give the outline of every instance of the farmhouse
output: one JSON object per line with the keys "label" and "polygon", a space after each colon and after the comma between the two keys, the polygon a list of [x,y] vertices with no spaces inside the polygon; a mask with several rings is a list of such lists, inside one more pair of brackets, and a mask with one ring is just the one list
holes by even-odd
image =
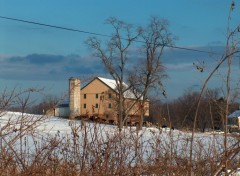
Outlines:
{"label": "farmhouse", "polygon": [[[116,90],[116,84],[115,80],[100,77],[96,77],[87,84],[81,88],[81,84],[80,79],[76,78],[69,78],[69,107],[64,106],[60,106],[54,109],[54,116],[68,116],[71,120],[77,117],[102,120],[110,123],[117,122],[118,113],[117,108],[118,102],[117,104],[116,98],[118,94]],[[135,94],[128,90],[124,95],[126,106],[130,107],[134,102],[135,104],[130,111],[128,117],[128,122],[133,123],[138,122],[140,118],[142,108],[144,111],[144,116],[147,117],[149,116],[149,101],[145,102],[144,107],[141,104],[141,100],[137,100]],[[127,86],[124,82],[124,86],[128,87]]]}

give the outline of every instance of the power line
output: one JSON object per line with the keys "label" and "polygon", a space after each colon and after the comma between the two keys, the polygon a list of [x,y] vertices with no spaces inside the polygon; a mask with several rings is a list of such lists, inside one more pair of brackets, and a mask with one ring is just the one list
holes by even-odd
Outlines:
{"label": "power line", "polygon": [[[109,37],[109,38],[112,36],[103,34],[92,32],[70,28],[59,26],[53,25],[42,23],[31,21],[20,19],[8,17],[2,16],[0,16],[0,18],[8,20],[21,22],[31,24],[43,26],[53,28],[64,30],[75,32],[83,33],[92,35],[104,37]],[[201,50],[189,48],[177,46],[167,45],[166,44],[163,46],[170,48],[182,50],[186,50],[189,51],[205,53],[210,54],[218,54],[219,56],[219,53],[212,52],[208,51]],[[135,40],[135,42],[144,43],[144,42],[139,40]],[[121,38],[125,40],[127,39]]]}
{"label": "power line", "polygon": [[20,19],[12,18],[8,17],[0,16],[0,18],[9,20],[21,22],[26,23],[37,25],[48,27],[60,29],[69,31],[82,33],[94,35],[106,37],[112,37],[109,35],[107,35],[95,33],[81,30],[70,28],[63,27],[59,26],[46,24],[37,22],[29,21]]}

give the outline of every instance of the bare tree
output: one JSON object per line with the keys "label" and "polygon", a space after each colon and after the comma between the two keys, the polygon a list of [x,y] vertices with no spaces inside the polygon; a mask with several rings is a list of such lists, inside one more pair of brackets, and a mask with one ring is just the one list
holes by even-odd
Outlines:
{"label": "bare tree", "polygon": [[[147,96],[150,90],[157,87],[162,84],[162,79],[167,76],[164,71],[164,67],[162,65],[161,60],[163,53],[165,47],[173,44],[173,38],[171,33],[169,32],[167,20],[160,19],[155,17],[152,17],[148,26],[144,28],[139,28],[134,31],[132,26],[116,19],[117,18],[110,18],[106,21],[114,28],[114,33],[104,48],[100,39],[90,38],[86,43],[97,52],[94,54],[101,59],[106,69],[111,75],[116,82],[117,87],[118,119],[120,130],[126,121],[132,108],[137,105],[140,107],[141,114],[140,123],[140,130],[143,123],[143,118],[146,111]],[[130,63],[133,65],[133,69],[126,68],[128,61],[128,52],[133,43],[138,38],[140,38],[143,44],[140,48],[140,53],[145,56],[138,61],[140,62]],[[130,89],[135,95],[135,100],[131,104],[126,106],[126,98],[125,96]],[[123,81],[127,79],[130,86],[125,86]]]}
{"label": "bare tree", "polygon": [[[133,88],[135,90],[137,90],[137,94],[141,96],[140,101],[141,107],[141,115],[140,130],[142,127],[143,119],[145,112],[144,108],[147,101],[148,94],[152,88],[157,88],[162,87],[162,81],[167,75],[165,74],[164,67],[162,64],[162,58],[165,47],[168,46],[173,45],[174,38],[172,34],[170,33],[169,29],[169,25],[167,20],[158,18],[156,17],[152,17],[149,23],[145,29],[142,29],[141,38],[144,44],[141,48],[141,52],[144,57],[140,59],[140,63],[135,67],[134,72],[130,76],[130,82],[132,82]],[[162,93],[165,95],[165,92]]]}
{"label": "bare tree", "polygon": [[107,24],[109,24],[113,27],[114,31],[109,40],[104,45],[102,41],[94,37],[89,38],[86,43],[93,49],[95,50],[95,56],[100,58],[106,70],[112,77],[116,82],[117,101],[118,107],[118,122],[119,130],[121,130],[128,116],[129,108],[124,105],[126,100],[124,96],[131,86],[125,86],[124,81],[127,71],[126,66],[128,62],[128,52],[134,41],[138,38],[142,31],[136,29],[131,25],[112,17],[106,20]]}
{"label": "bare tree", "polygon": [[193,168],[192,166],[193,162],[193,143],[195,132],[196,124],[199,114],[199,109],[201,101],[203,94],[207,87],[207,85],[209,81],[218,70],[224,63],[227,63],[227,69],[226,80],[224,81],[226,86],[226,102],[224,118],[225,135],[224,140],[224,153],[223,162],[220,163],[219,168],[214,175],[218,175],[224,167],[226,172],[228,168],[228,163],[232,156],[228,153],[232,153],[228,150],[227,144],[228,122],[229,105],[231,96],[231,84],[230,86],[231,71],[232,61],[234,57],[235,56],[240,53],[239,44],[240,46],[239,35],[239,26],[236,27],[232,30],[230,27],[231,16],[231,12],[234,10],[235,4],[233,1],[230,6],[229,14],[228,18],[228,22],[226,38],[226,47],[225,51],[217,64],[206,79],[202,87],[197,103],[197,108],[194,116],[194,120],[192,134],[190,146],[189,172],[189,176],[192,172]]}
{"label": "bare tree", "polygon": [[49,95],[45,95],[41,102],[36,105],[32,106],[31,109],[30,113],[37,114],[46,114],[47,112],[47,111],[55,109],[58,104],[62,101],[62,99],[56,96],[48,94]]}

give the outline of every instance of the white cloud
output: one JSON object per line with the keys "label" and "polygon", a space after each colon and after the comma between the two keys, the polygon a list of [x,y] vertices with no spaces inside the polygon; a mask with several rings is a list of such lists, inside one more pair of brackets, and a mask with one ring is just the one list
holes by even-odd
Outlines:
{"label": "white cloud", "polygon": [[193,64],[191,63],[183,63],[175,64],[167,63],[163,66],[165,66],[167,70],[172,70],[179,71],[188,69],[193,67]]}

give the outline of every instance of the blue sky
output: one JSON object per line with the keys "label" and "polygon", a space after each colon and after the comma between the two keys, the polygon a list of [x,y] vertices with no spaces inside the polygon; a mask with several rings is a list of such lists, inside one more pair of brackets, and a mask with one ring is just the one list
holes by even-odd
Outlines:
{"label": "blue sky", "polygon": [[[155,16],[167,19],[170,24],[170,31],[177,37],[176,46],[215,52],[221,54],[223,51],[226,39],[226,35],[227,19],[230,7],[232,1],[228,0],[221,1],[217,0],[196,0],[192,1],[188,0],[123,0],[119,1],[107,0],[89,0],[85,1],[79,0],[43,0],[39,1],[35,0],[26,0],[22,1],[10,0],[0,0],[0,16],[4,16],[53,25],[97,33],[104,34],[109,34],[112,28],[104,23],[107,18],[114,17],[132,24],[136,26],[147,24],[151,16]],[[60,95],[68,89],[68,78],[72,76],[76,76],[84,79],[91,75],[109,76],[103,70],[100,61],[92,56],[92,51],[88,49],[84,43],[86,39],[91,36],[89,34],[79,33],[18,22],[4,19],[0,19],[0,89],[16,87],[26,88],[29,87],[45,87],[47,94],[53,94]],[[166,66],[169,77],[165,82],[165,86],[170,99],[180,96],[184,91],[190,87],[195,89],[199,89],[212,67],[217,61],[220,55],[209,56],[209,54],[168,48],[165,52],[163,62]],[[240,1],[235,1],[236,7],[231,15],[231,28],[236,28],[240,22]],[[204,61],[206,68],[205,73],[199,73],[192,64]],[[220,73],[210,84],[211,87],[218,87],[222,86]],[[233,70],[238,71],[237,65]]]}

